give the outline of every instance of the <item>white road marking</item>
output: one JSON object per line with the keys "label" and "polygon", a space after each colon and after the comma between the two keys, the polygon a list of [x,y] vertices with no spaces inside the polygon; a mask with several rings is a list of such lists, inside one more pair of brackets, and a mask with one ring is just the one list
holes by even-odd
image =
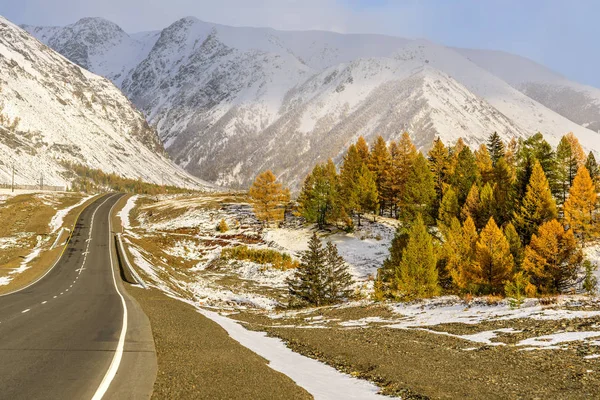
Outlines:
{"label": "white road marking", "polygon": [[44,301],[40,304],[46,304],[47,302],[48,301]]}
{"label": "white road marking", "polygon": [[125,300],[118,288],[115,276],[112,252],[112,234],[111,219],[112,211],[116,203],[115,203],[109,212],[109,255],[114,286],[117,293],[121,299],[123,310],[123,318],[122,327],[118,344],[112,361],[109,368],[100,385],[93,396],[92,400],[101,400],[106,393],[118,370],[123,354],[124,344],[127,331],[127,326],[128,314]]}
{"label": "white road marking", "polygon": [[56,295],[52,297],[55,299],[58,297]]}
{"label": "white road marking", "polygon": [[58,295],[63,295],[64,292],[62,292]]}
{"label": "white road marking", "polygon": [[30,311],[30,309],[26,309],[21,312],[23,313],[28,313],[26,312]]}

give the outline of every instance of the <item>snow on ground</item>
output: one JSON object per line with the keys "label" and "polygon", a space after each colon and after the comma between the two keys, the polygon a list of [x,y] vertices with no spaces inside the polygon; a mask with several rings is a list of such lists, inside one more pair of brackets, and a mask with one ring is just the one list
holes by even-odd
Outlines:
{"label": "snow on ground", "polygon": [[280,339],[267,337],[265,332],[250,331],[246,329],[237,322],[214,312],[202,309],[197,309],[200,313],[217,323],[227,331],[230,336],[244,346],[268,360],[271,368],[288,376],[317,399],[329,400],[340,399],[377,399],[385,397],[376,394],[380,389],[372,383],[346,375],[320,362],[301,355],[290,350]]}
{"label": "snow on ground", "polygon": [[90,199],[96,195],[90,195],[83,198],[77,203],[71,206],[58,210],[51,220],[49,224],[50,230],[51,228],[51,233],[55,233],[59,229],[62,227],[64,218],[71,210],[80,206]]}
{"label": "snow on ground", "polygon": [[486,331],[479,332],[474,334],[462,335],[452,334],[447,332],[439,331],[423,328],[412,328],[414,329],[424,331],[435,334],[453,337],[477,343],[480,343],[493,346],[502,346],[506,343],[498,342],[493,342],[490,340],[497,337],[499,333],[518,333],[522,331],[511,328],[504,328]]}
{"label": "snow on ground", "polygon": [[600,337],[600,331],[581,331],[577,332],[561,332],[542,336],[525,339],[517,343],[517,346],[522,346],[544,348],[557,348],[558,343],[559,344],[577,341],[583,341],[587,339]]}
{"label": "snow on ground", "polygon": [[[375,275],[377,270],[388,256],[391,243],[395,233],[395,227],[388,223],[363,221],[363,225],[351,233],[340,232],[320,237],[324,243],[330,241],[337,246],[340,254],[349,265],[352,274],[358,281],[363,281]],[[314,231],[308,228],[294,229],[286,228],[268,229],[264,235],[265,242],[273,243],[278,247],[291,253],[297,253],[307,249],[308,241]]]}
{"label": "snow on ground", "polygon": [[439,298],[412,303],[398,303],[390,306],[392,311],[403,316],[402,320],[388,327],[395,328],[406,328],[428,326],[451,323],[477,324],[484,321],[529,318],[537,320],[551,320],[585,318],[600,316],[600,311],[571,310],[560,308],[560,303],[551,308],[540,305],[538,299],[529,299],[519,308],[511,308],[507,300],[495,305],[486,305],[483,300],[478,304],[468,305],[456,296],[445,296]]}
{"label": "snow on ground", "polygon": [[128,230],[131,229],[131,225],[129,215],[131,211],[135,206],[137,200],[139,196],[137,195],[133,195],[135,196],[131,196],[127,201],[126,204],[123,208],[118,214],[121,220],[121,224],[123,228]]}

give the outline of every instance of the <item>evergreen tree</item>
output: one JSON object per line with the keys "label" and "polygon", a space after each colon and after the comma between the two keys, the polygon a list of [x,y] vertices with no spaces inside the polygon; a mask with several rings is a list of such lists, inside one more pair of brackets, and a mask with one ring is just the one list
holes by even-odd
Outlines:
{"label": "evergreen tree", "polygon": [[595,275],[595,271],[597,270],[597,266],[588,260],[587,259],[583,261],[584,273],[584,279],[582,283],[582,287],[588,295],[593,296],[597,294],[598,290],[598,281]]}
{"label": "evergreen tree", "polygon": [[478,182],[479,176],[478,169],[474,155],[470,148],[466,146],[464,146],[457,155],[450,182],[456,189],[459,204],[464,204],[468,194],[474,183]]}
{"label": "evergreen tree", "polygon": [[518,271],[521,266],[523,258],[523,246],[520,238],[513,224],[509,222],[504,228],[504,234],[508,242],[510,247],[510,251],[513,256],[515,262],[515,266]]}
{"label": "evergreen tree", "polygon": [[380,298],[390,296],[395,289],[393,288],[400,264],[401,263],[404,251],[408,242],[409,234],[408,236],[409,228],[405,225],[400,225],[397,229],[389,251],[390,255],[384,262],[382,267],[379,268],[377,272],[377,281],[379,286],[378,290],[381,292]]}
{"label": "evergreen tree", "polygon": [[414,219],[417,214],[431,216],[432,205],[435,199],[435,189],[433,176],[429,168],[428,162],[422,154],[418,153],[412,164],[408,174],[405,186],[400,194],[400,217],[402,221],[409,221]]}
{"label": "evergreen tree", "polygon": [[553,194],[557,195],[559,188],[557,181],[557,170],[556,155],[551,145],[544,139],[542,134],[538,132],[525,140],[520,139],[517,154],[517,198],[521,198],[525,195],[526,187],[529,182],[535,159],[539,161],[546,176]]}
{"label": "evergreen tree", "polygon": [[390,180],[389,175],[391,172],[392,161],[391,163],[391,156],[386,143],[382,136],[378,136],[372,146],[368,165],[370,170],[373,174],[376,183],[379,200],[379,206],[381,215],[383,215],[387,205],[391,203],[390,189],[388,184]]}
{"label": "evergreen tree", "polygon": [[513,186],[514,182],[512,178],[513,175],[508,164],[505,159],[502,157],[496,161],[493,172],[494,176],[494,185],[493,189],[494,193],[494,216],[499,225],[503,225],[511,219],[514,205],[514,199]]}
{"label": "evergreen tree", "polygon": [[445,191],[439,208],[438,215],[438,223],[445,226],[449,226],[454,218],[458,218],[460,212],[460,208],[458,203],[458,199],[456,193],[451,186],[447,186]]}
{"label": "evergreen tree", "polygon": [[339,255],[337,247],[333,243],[328,242],[324,251],[325,253],[325,263],[327,267],[327,280],[326,282],[327,296],[326,296],[328,303],[336,303],[342,301],[351,297],[352,291],[353,279],[343,258]]}
{"label": "evergreen tree", "polygon": [[578,267],[582,260],[582,254],[577,248],[576,242],[572,230],[565,231],[562,225],[554,219],[541,225],[537,233],[532,236],[530,244],[526,247],[523,264],[523,268],[530,276],[533,283],[541,294],[556,294],[566,290],[574,285]]}
{"label": "evergreen tree", "polygon": [[481,284],[486,291],[490,293],[502,293],[504,286],[504,282],[511,278],[514,270],[514,260],[510,250],[510,245],[492,217],[482,231],[477,242],[476,247],[474,270],[476,277],[476,283]]}
{"label": "evergreen tree", "polygon": [[562,137],[557,148],[556,154],[557,156],[557,177],[561,189],[559,193],[559,204],[565,203],[564,202],[579,168],[581,166],[585,163],[586,157],[577,139],[572,132]]}
{"label": "evergreen tree", "polygon": [[315,232],[311,237],[308,244],[308,250],[301,253],[301,261],[299,267],[295,270],[294,275],[287,280],[289,294],[291,299],[290,304],[294,302],[316,306],[320,306],[341,301],[349,297],[351,293],[351,286],[353,282],[343,258],[339,256],[336,246],[329,242],[325,249]]}
{"label": "evergreen tree", "polygon": [[358,219],[358,226],[361,226],[361,216],[365,213],[371,211],[376,214],[379,206],[377,188],[373,175],[366,165],[362,164],[354,190],[353,196],[356,200],[355,205],[355,209]]}
{"label": "evergreen tree", "polygon": [[494,132],[489,136],[487,145],[487,149],[489,153],[492,162],[492,166],[495,166],[498,161],[499,160],[504,157],[505,153],[505,146],[497,132]]}
{"label": "evergreen tree", "polygon": [[515,212],[514,217],[515,224],[521,235],[523,243],[528,243],[531,236],[541,224],[557,217],[557,213],[555,201],[552,197],[549,185],[540,163],[536,159],[525,196],[522,201],[519,209]]}
{"label": "evergreen tree", "polygon": [[440,138],[436,138],[433,143],[433,146],[428,153],[428,159],[434,180],[436,195],[436,200],[434,204],[435,209],[434,212],[436,212],[442,199],[444,186],[445,186],[448,180],[448,175],[450,167],[450,158],[448,150]]}
{"label": "evergreen tree", "polygon": [[340,203],[338,191],[338,178],[335,166],[330,158],[326,164],[317,164],[310,175],[306,178],[300,194],[298,198],[299,208],[299,212],[308,222],[317,223],[319,228],[322,229],[328,224],[336,222],[343,214],[343,207]]}
{"label": "evergreen tree", "polygon": [[323,305],[327,303],[327,284],[328,276],[324,267],[326,255],[320,240],[314,232],[308,244],[308,250],[302,252],[300,265],[295,271],[293,276],[287,280],[289,294],[291,298],[290,304],[294,300],[300,303],[306,303],[310,305],[319,306]]}
{"label": "evergreen tree", "polygon": [[462,290],[469,290],[470,286],[473,281],[473,273],[472,266],[474,261],[475,247],[477,239],[477,233],[472,219],[469,217],[462,228],[457,218],[453,218],[451,222],[447,227],[443,229],[444,242],[442,248],[442,255],[445,261],[446,268],[455,286]]}
{"label": "evergreen tree", "polygon": [[402,196],[407,186],[409,177],[418,154],[416,148],[412,142],[408,133],[404,132],[401,137],[399,143],[393,142],[390,145],[390,154],[392,162],[391,169],[389,186],[391,194],[390,196],[393,200],[391,203],[393,214],[398,215],[398,209],[399,205],[402,201]]}
{"label": "evergreen tree", "polygon": [[358,200],[356,197],[356,192],[355,188],[363,163],[362,159],[355,145],[351,144],[346,154],[345,154],[341,168],[339,180],[339,184],[340,197],[344,199],[345,209],[352,213],[358,206]]}
{"label": "evergreen tree", "polygon": [[356,148],[359,156],[363,164],[367,164],[369,162],[370,154],[369,148],[367,143],[364,137],[360,135],[356,143]]}
{"label": "evergreen tree", "polygon": [[478,170],[480,174],[483,183],[487,183],[493,179],[493,162],[489,152],[485,144],[481,144],[479,148],[474,153]]}
{"label": "evergreen tree", "polygon": [[431,236],[428,232],[421,216],[417,215],[415,222],[410,229],[408,242],[398,269],[397,280],[397,286],[400,296],[404,299],[409,299],[431,297],[438,295],[441,292],[438,284],[438,272],[436,266],[436,257]]}
{"label": "evergreen tree", "polygon": [[461,210],[461,218],[463,221],[470,217],[474,221],[476,226],[479,225],[480,217],[481,213],[480,196],[479,189],[477,185],[473,184],[469,191],[466,199]]}
{"label": "evergreen tree", "polygon": [[586,166],[581,166],[576,175],[569,193],[569,196],[564,205],[564,217],[567,224],[581,240],[582,247],[588,239],[596,234],[597,229],[594,219],[598,202],[598,198],[595,186],[592,181]]}
{"label": "evergreen tree", "polygon": [[496,206],[495,202],[494,193],[492,188],[489,182],[483,186],[480,192],[480,203],[478,219],[475,221],[478,229],[482,229],[486,224],[489,220],[489,219],[495,215]]}
{"label": "evergreen tree", "polygon": [[268,226],[273,222],[282,221],[284,218],[284,205],[289,202],[290,197],[289,190],[283,187],[281,183],[277,182],[276,178],[272,171],[268,170],[257,176],[249,191],[249,195],[252,203],[254,212],[257,218]]}
{"label": "evergreen tree", "polygon": [[585,167],[586,167],[589,173],[592,180],[597,188],[599,187],[600,179],[600,169],[597,163],[593,152],[589,151],[591,152],[588,155],[585,163]]}

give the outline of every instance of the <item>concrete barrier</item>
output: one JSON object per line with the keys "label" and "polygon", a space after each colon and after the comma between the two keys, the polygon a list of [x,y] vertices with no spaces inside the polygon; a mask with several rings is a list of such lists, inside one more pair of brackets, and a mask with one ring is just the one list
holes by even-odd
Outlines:
{"label": "concrete barrier", "polygon": [[122,278],[127,282],[133,284],[138,284],[147,290],[147,286],[132,266],[126,254],[122,239],[122,235],[118,233],[115,236],[115,241],[119,263],[121,268]]}

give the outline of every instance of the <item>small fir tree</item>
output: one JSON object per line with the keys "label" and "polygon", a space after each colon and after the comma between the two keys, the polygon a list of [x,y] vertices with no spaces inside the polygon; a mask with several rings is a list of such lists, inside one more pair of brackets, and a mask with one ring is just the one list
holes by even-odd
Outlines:
{"label": "small fir tree", "polygon": [[595,276],[595,272],[597,269],[596,265],[590,261],[586,259],[583,263],[584,271],[584,279],[582,283],[582,287],[588,296],[595,296],[599,290],[597,290],[598,284],[597,277]]}
{"label": "small fir tree", "polygon": [[347,265],[343,258],[339,255],[337,247],[333,243],[328,242],[325,248],[325,263],[327,271],[327,280],[326,284],[327,294],[327,299],[329,303],[337,303],[351,297],[352,293],[352,286],[354,282]]}
{"label": "small fir tree", "polygon": [[515,274],[511,280],[506,282],[504,288],[505,294],[509,299],[509,305],[513,308],[519,308],[523,303],[526,296],[535,296],[535,288],[530,282],[528,278],[523,271],[520,271]]}
{"label": "small fir tree", "polygon": [[452,175],[449,182],[456,188],[459,204],[464,204],[470,190],[479,179],[479,173],[475,158],[470,148],[466,146],[461,149],[456,158],[455,164],[453,168]]}
{"label": "small fir tree", "polygon": [[488,139],[487,148],[490,158],[492,162],[492,166],[495,166],[500,159],[504,157],[505,153],[505,146],[497,132],[495,132],[490,135]]}

